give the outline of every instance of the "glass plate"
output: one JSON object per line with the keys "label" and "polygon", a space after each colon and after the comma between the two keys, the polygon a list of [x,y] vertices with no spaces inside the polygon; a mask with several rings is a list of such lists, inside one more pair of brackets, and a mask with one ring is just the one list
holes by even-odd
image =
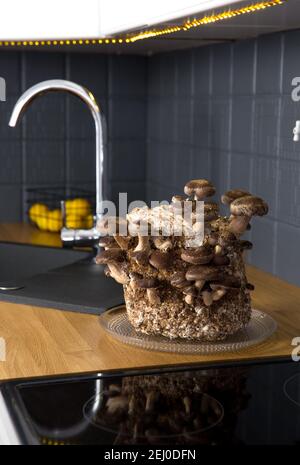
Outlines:
{"label": "glass plate", "polygon": [[277,324],[273,318],[269,315],[256,309],[252,309],[251,320],[245,329],[240,331],[234,335],[229,337],[225,341],[215,342],[203,342],[180,339],[175,339],[171,340],[163,336],[152,336],[136,332],[128,320],[125,305],[121,305],[110,309],[100,315],[100,324],[108,333],[120,341],[127,344],[137,346],[146,349],[167,352],[172,352],[194,354],[211,354],[221,352],[236,351],[260,343],[270,337],[276,330]]}

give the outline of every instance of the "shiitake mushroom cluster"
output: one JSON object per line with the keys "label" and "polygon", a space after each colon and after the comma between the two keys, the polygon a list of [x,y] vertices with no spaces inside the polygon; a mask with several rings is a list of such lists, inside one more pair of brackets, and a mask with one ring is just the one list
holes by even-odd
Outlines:
{"label": "shiitake mushroom cluster", "polygon": [[104,380],[102,395],[102,400],[97,411],[93,413],[93,423],[100,428],[108,428],[116,434],[114,444],[223,444],[234,441],[234,435],[238,413],[247,406],[250,397],[246,388],[246,378],[242,369],[227,369],[226,376],[217,370],[204,376],[202,372],[195,372],[171,373],[156,375],[146,375],[123,377],[121,381],[111,382]]}
{"label": "shiitake mushroom cluster", "polygon": [[250,220],[254,215],[262,216],[267,214],[268,206],[264,200],[251,194],[244,190],[237,189],[226,192],[221,198],[222,203],[228,206],[230,210],[230,216],[220,216],[218,204],[207,199],[215,195],[215,188],[210,181],[204,179],[190,180],[184,187],[184,191],[187,197],[177,195],[172,197],[172,203],[183,206],[185,202],[190,202],[192,209],[196,201],[204,201],[204,241],[198,248],[190,247],[184,237],[173,236],[165,237],[161,235],[150,236],[140,235],[135,236],[119,234],[120,226],[126,226],[135,218],[139,218],[139,209],[128,215],[127,219],[117,218],[117,232],[111,237],[107,219],[97,224],[101,234],[107,234],[102,237],[99,244],[103,248],[96,258],[97,264],[106,264],[105,273],[126,287],[130,286],[132,290],[144,290],[150,306],[157,306],[161,303],[165,288],[173,289],[180,293],[186,305],[194,307],[199,306],[211,307],[213,303],[221,300],[229,292],[240,291],[242,287],[246,292],[254,288],[245,278],[242,254],[244,250],[253,248],[249,241],[240,238],[245,231],[250,228]]}

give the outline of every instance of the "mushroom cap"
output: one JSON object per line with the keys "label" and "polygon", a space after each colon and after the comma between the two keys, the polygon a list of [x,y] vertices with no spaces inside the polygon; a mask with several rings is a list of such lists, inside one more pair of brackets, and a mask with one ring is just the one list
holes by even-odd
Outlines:
{"label": "mushroom cap", "polygon": [[159,282],[158,280],[154,278],[150,278],[144,277],[134,274],[132,277],[137,286],[143,289],[154,289],[158,287],[159,286]]}
{"label": "mushroom cap", "polygon": [[226,192],[221,196],[221,200],[223,204],[228,205],[229,205],[235,200],[242,197],[251,195],[250,193],[244,190],[240,189],[233,189],[235,190],[230,190]]}
{"label": "mushroom cap", "polygon": [[188,281],[199,280],[217,280],[221,279],[224,273],[224,272],[223,268],[216,266],[207,266],[203,265],[205,266],[193,266],[189,267],[186,273],[186,278]]}
{"label": "mushroom cap", "polygon": [[180,203],[180,204],[186,200],[186,198],[184,196],[180,195],[173,195],[172,199],[171,200],[172,203]]}
{"label": "mushroom cap", "polygon": [[99,246],[102,247],[113,248],[117,248],[119,247],[113,236],[101,236],[99,240]]}
{"label": "mushroom cap", "polygon": [[184,190],[185,194],[189,196],[193,195],[194,193],[198,199],[202,199],[206,197],[209,197],[215,194],[215,188],[211,182],[205,179],[199,179],[195,180],[191,180],[185,185]]}
{"label": "mushroom cap", "polygon": [[106,264],[113,261],[122,261],[124,257],[124,252],[119,248],[115,248],[113,249],[103,250],[99,251],[98,255],[96,256],[95,260],[97,264]]}
{"label": "mushroom cap", "polygon": [[233,201],[230,205],[230,210],[233,215],[240,216],[246,216],[250,217],[254,215],[262,216],[268,214],[268,206],[266,202],[262,198],[250,195],[241,197]]}
{"label": "mushroom cap", "polygon": [[198,265],[203,265],[209,263],[213,257],[214,254],[213,249],[211,246],[202,246],[198,248],[188,249],[184,250],[181,254],[181,259],[186,262],[191,264]]}
{"label": "mushroom cap", "polygon": [[143,266],[147,266],[149,263],[149,253],[146,251],[134,251],[132,252],[131,253],[131,257],[138,265]]}
{"label": "mushroom cap", "polygon": [[168,268],[171,264],[172,259],[172,255],[170,253],[157,250],[155,250],[150,256],[149,261],[151,265],[155,268],[159,270]]}
{"label": "mushroom cap", "polygon": [[219,280],[213,281],[209,284],[212,290],[223,289],[229,290],[230,289],[238,289],[241,287],[241,283],[240,279],[233,276],[224,276],[223,278]]}
{"label": "mushroom cap", "polygon": [[253,243],[247,240],[239,240],[237,244],[240,249],[245,250],[251,250],[253,247]]}
{"label": "mushroom cap", "polygon": [[185,271],[176,271],[171,277],[170,281],[171,285],[175,287],[182,288],[190,285],[190,282],[186,280],[185,275]]}

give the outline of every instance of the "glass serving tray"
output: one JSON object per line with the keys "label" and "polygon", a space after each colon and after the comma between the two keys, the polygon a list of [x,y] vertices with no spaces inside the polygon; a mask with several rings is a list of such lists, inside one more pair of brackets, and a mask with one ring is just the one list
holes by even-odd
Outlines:
{"label": "glass serving tray", "polygon": [[259,310],[252,309],[251,319],[247,327],[234,335],[229,337],[225,341],[213,342],[207,342],[179,339],[175,339],[171,340],[163,336],[154,336],[136,332],[128,320],[125,305],[121,305],[110,309],[100,315],[100,323],[107,333],[108,333],[118,340],[124,343],[146,349],[167,352],[171,352],[193,354],[210,354],[222,352],[237,351],[262,342],[271,336],[276,330],[277,324],[271,316]]}

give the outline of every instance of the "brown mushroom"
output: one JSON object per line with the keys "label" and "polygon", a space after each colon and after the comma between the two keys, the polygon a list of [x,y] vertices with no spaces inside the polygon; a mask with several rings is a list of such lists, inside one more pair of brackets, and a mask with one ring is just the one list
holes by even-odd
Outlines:
{"label": "brown mushroom", "polygon": [[249,283],[246,284],[246,289],[251,290],[249,291],[254,291],[255,287],[253,284]]}
{"label": "brown mushroom", "polygon": [[193,284],[192,286],[190,282],[189,285],[190,286],[184,286],[186,287],[182,288],[182,292],[186,295],[195,296],[197,295],[197,291],[194,286]]}
{"label": "brown mushroom", "polygon": [[177,271],[179,272],[175,272],[171,277],[170,282],[172,286],[178,288],[182,288],[186,287],[190,285],[190,282],[186,280],[185,275],[185,271]]}
{"label": "brown mushroom", "polygon": [[98,264],[106,264],[110,262],[111,261],[122,261],[124,257],[124,253],[120,248],[116,248],[114,249],[100,250],[94,261]]}
{"label": "brown mushroom", "polygon": [[251,217],[255,215],[262,216],[268,214],[268,206],[266,202],[261,198],[250,195],[235,199],[230,205],[230,209],[233,216],[230,221],[229,226],[229,230],[235,234],[239,235],[245,232],[248,226]]}
{"label": "brown mushroom", "polygon": [[113,236],[115,237],[114,238],[117,243],[122,250],[128,250],[129,245],[131,238],[130,236],[125,236],[117,234]]}
{"label": "brown mushroom", "polygon": [[138,243],[134,250],[136,252],[142,251],[146,251],[150,249],[149,236],[147,235],[140,235],[139,233],[138,238]]}
{"label": "brown mushroom", "polygon": [[239,278],[232,276],[227,275],[229,276],[224,276],[219,280],[212,280],[209,285],[212,290],[224,289],[227,290],[235,290],[240,288],[241,286],[241,282]]}
{"label": "brown mushroom", "polygon": [[172,203],[177,203],[182,204],[186,199],[186,198],[180,195],[174,195],[171,200]]}
{"label": "brown mushroom", "polygon": [[156,289],[154,288],[150,288],[145,292],[147,292],[147,296],[149,300],[149,302],[153,305],[159,305],[161,302],[160,296],[158,294]]}
{"label": "brown mushroom", "polygon": [[212,259],[214,255],[212,247],[208,246],[202,246],[198,248],[188,249],[184,250],[181,254],[181,259],[186,262],[191,264],[198,265],[203,265],[209,263]]}
{"label": "brown mushroom", "polygon": [[205,284],[205,280],[196,280],[194,284],[195,286],[198,290],[199,291],[201,291]]}
{"label": "brown mushroom", "polygon": [[184,299],[187,304],[189,305],[193,305],[194,303],[194,296],[190,295],[189,293],[188,295],[186,295]]}
{"label": "brown mushroom", "polygon": [[118,248],[119,246],[115,240],[114,237],[110,236],[101,236],[99,240],[99,246],[104,248],[106,250],[112,248]]}
{"label": "brown mushroom", "polygon": [[213,264],[217,266],[226,266],[230,264],[230,260],[228,256],[224,255],[215,255],[212,261]]}
{"label": "brown mushroom", "polygon": [[167,251],[171,249],[172,249],[173,245],[172,241],[170,238],[166,238],[162,236],[158,236],[153,238],[153,242],[156,248],[162,251]]}
{"label": "brown mushroom", "polygon": [[245,250],[251,250],[253,248],[253,244],[250,241],[246,240],[239,240],[237,244],[240,249]]}
{"label": "brown mushroom", "polygon": [[152,252],[149,259],[150,264],[155,268],[159,270],[163,269],[167,269],[171,264],[172,259],[172,255],[170,253],[157,250],[153,252]]}
{"label": "brown mushroom", "polygon": [[250,193],[244,190],[238,189],[233,189],[235,190],[230,190],[224,193],[221,197],[221,202],[226,205],[229,205],[235,200],[242,197],[251,195]]}
{"label": "brown mushroom", "polygon": [[132,259],[134,261],[139,265],[144,267],[148,265],[149,263],[149,254],[150,250],[148,251],[135,251],[131,252],[130,256]]}
{"label": "brown mushroom", "polygon": [[264,200],[259,197],[251,196],[253,195],[248,195],[237,199],[232,202],[230,206],[230,210],[233,215],[238,216],[242,216],[251,217],[255,215],[260,216],[265,216],[268,212],[268,205]]}
{"label": "brown mushroom", "polygon": [[220,288],[215,290],[212,292],[212,297],[213,301],[217,301],[219,300],[226,294],[227,290],[223,288],[224,289]]}
{"label": "brown mushroom", "polygon": [[127,271],[127,266],[126,262],[121,263],[117,262],[109,262],[107,265],[108,269],[109,267],[110,276],[114,279],[120,284],[124,284],[122,285],[128,284],[129,281],[129,277]]}
{"label": "brown mushroom", "polygon": [[211,306],[213,302],[213,300],[212,293],[208,291],[203,291],[201,295],[204,303],[206,307],[207,306]]}
{"label": "brown mushroom", "polygon": [[136,274],[132,274],[131,277],[132,277],[132,281],[134,281],[135,286],[142,289],[146,289],[148,299],[151,304],[159,304],[160,302],[160,298],[157,292],[157,288],[159,284],[158,280],[154,278],[140,277]]}
{"label": "brown mushroom", "polygon": [[215,188],[211,182],[207,180],[203,179],[198,179],[196,180],[192,180],[187,183],[184,188],[184,191],[186,195],[190,196],[194,195],[196,200],[202,200],[207,197],[213,196],[215,193]]}
{"label": "brown mushroom", "polygon": [[119,395],[121,396],[117,396],[111,397],[107,400],[106,405],[107,411],[111,414],[113,414],[119,411],[123,411],[128,408],[128,401],[127,397],[123,396]]}
{"label": "brown mushroom", "polygon": [[189,267],[186,273],[186,279],[189,281],[208,280],[212,280],[221,279],[224,271],[223,268],[215,266],[208,266],[202,265],[204,266],[193,266]]}

